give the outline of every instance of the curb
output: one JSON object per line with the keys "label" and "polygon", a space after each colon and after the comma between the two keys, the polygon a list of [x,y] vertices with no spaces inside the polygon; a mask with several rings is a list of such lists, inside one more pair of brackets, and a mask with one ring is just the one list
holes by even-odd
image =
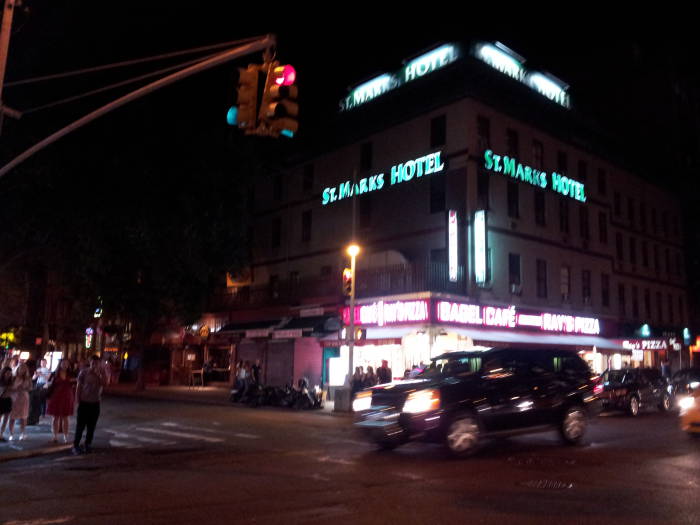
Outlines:
{"label": "curb", "polygon": [[5,454],[0,454],[0,463],[18,459],[24,459],[32,457],[51,454],[64,451],[70,449],[72,445],[68,444],[63,444],[59,445],[26,450],[16,451]]}

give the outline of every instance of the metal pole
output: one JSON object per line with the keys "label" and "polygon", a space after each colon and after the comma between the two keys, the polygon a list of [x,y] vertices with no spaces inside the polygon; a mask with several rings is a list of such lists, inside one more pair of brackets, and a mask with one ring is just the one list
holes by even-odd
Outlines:
{"label": "metal pole", "polygon": [[[349,367],[350,387],[352,387],[352,379],[354,372],[353,361],[355,333],[355,285],[356,256],[351,254],[351,283],[350,306],[350,328],[348,336],[349,358]],[[350,401],[352,407],[352,398]]]}
{"label": "metal pole", "polygon": [[136,90],[105,105],[79,119],[49,136],[25,151],[0,169],[0,178],[16,166],[37,152],[71,132],[108,113],[130,102],[168,85],[193,75],[220,65],[234,59],[257,51],[261,51],[275,45],[275,37],[269,34],[266,38],[225,52],[165,77]]}
{"label": "metal pole", "polygon": [[8,53],[12,22],[14,11],[14,0],[5,0],[2,19],[2,24],[0,27],[0,134],[2,133],[2,129],[4,114],[2,99],[2,95],[6,65]]}

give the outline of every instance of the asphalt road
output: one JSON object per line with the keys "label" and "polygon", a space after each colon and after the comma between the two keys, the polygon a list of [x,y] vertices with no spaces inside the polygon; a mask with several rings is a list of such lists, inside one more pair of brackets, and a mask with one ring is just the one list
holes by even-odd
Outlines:
{"label": "asphalt road", "polygon": [[465,460],[451,460],[438,445],[410,444],[391,452],[378,452],[354,433],[348,418],[304,412],[210,406],[173,402],[110,398],[104,402],[93,454],[82,457],[63,454],[0,463],[0,525],[104,524],[148,524],[349,523],[355,524],[524,523],[700,523],[700,439],[690,439],[679,431],[676,415],[648,412],[633,420],[621,414],[597,418],[583,447],[562,446],[553,432],[488,443],[478,456]]}

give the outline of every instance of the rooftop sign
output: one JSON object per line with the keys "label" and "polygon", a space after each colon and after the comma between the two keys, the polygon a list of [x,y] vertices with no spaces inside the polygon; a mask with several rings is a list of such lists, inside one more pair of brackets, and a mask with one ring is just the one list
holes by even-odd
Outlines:
{"label": "rooftop sign", "polygon": [[394,73],[384,73],[351,89],[349,95],[340,101],[340,111],[346,111],[371,101],[388,92],[399,87],[404,84],[420,78],[446,66],[455,61],[459,55],[458,48],[450,43],[434,49],[407,62],[402,69]]}
{"label": "rooftop sign", "polygon": [[520,163],[516,158],[505,155],[498,155],[489,149],[484,152],[484,168],[495,173],[501,173],[512,178],[527,182],[537,187],[544,189],[548,188],[556,192],[581,202],[586,202],[585,185],[575,180],[553,171],[550,176],[545,172]]}
{"label": "rooftop sign", "polygon": [[481,43],[476,45],[473,52],[474,56],[492,67],[516,80],[525,84],[550,100],[566,108],[570,108],[570,98],[568,92],[568,85],[552,75],[535,71],[529,71],[524,67],[525,59],[501,43]]}

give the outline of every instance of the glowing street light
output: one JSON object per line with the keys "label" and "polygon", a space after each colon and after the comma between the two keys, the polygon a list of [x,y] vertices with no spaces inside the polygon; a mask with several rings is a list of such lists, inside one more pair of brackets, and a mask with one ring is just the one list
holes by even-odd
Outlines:
{"label": "glowing street light", "polygon": [[356,257],[360,252],[360,248],[357,244],[353,243],[347,247],[346,252],[351,258],[351,278],[350,301],[350,330],[346,334],[349,352],[348,373],[349,403],[350,410],[352,410],[352,402],[351,393],[352,377],[354,373],[353,364],[353,357],[355,334],[355,301],[356,281],[355,277],[356,273]]}

